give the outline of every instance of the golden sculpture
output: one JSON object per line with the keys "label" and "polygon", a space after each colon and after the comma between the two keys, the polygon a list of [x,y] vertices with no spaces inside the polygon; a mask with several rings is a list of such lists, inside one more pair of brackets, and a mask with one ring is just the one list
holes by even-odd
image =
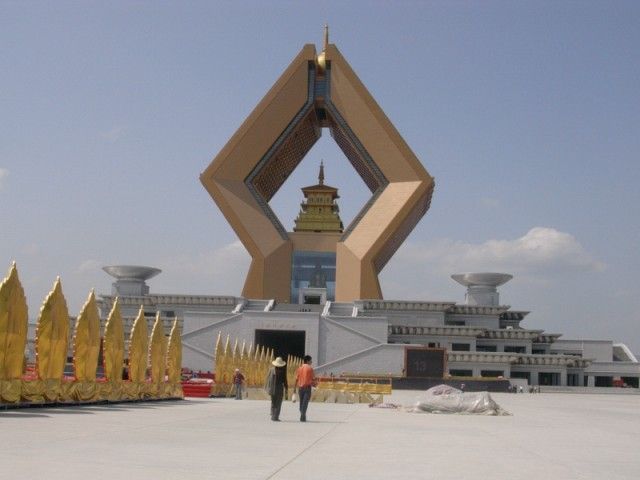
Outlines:
{"label": "golden sculpture", "polygon": [[136,383],[141,383],[145,382],[147,373],[148,349],[148,329],[143,307],[141,306],[138,314],[134,322],[130,333],[129,344],[128,362],[129,380]]}
{"label": "golden sculpture", "polygon": [[246,353],[244,367],[246,386],[253,386],[253,377],[251,374],[253,359],[253,343],[250,343]]}
{"label": "golden sculpture", "polygon": [[7,276],[0,285],[0,402],[8,402],[13,403],[20,400],[22,385],[21,377],[24,365],[24,354],[27,336],[28,320],[28,313],[26,299],[24,295],[24,291],[19,279],[16,265],[14,261]]}
{"label": "golden sculpture", "polygon": [[[129,355],[134,366],[134,381],[123,382],[124,350],[123,322],[117,299],[106,321],[103,343],[103,361],[106,379],[95,378],[100,349],[100,322],[95,293],[90,293],[76,320],[73,339],[73,356],[74,376],[63,376],[67,360],[69,328],[69,317],[60,279],[56,280],[51,291],[46,297],[39,315],[36,333],[36,363],[34,372],[23,375],[28,321],[26,300],[14,261],[7,276],[0,284],[0,403],[85,402],[102,400],[117,401],[144,398],[183,398],[180,382],[182,346],[177,321],[173,325],[168,353],[162,326],[158,315],[152,337],[156,341],[150,349],[156,366],[156,374],[151,376],[155,384],[146,383],[147,343],[146,323],[142,309],[140,325],[133,328]],[[165,368],[168,381],[164,382]]]}
{"label": "golden sculpture", "polygon": [[77,381],[86,382],[95,382],[96,378],[96,372],[100,350],[100,319],[94,291],[92,289],[87,300],[83,306],[76,320],[73,344],[74,346],[73,357],[75,377]]}
{"label": "golden sculpture", "polygon": [[149,355],[151,371],[151,380],[154,385],[161,383],[164,379],[166,362],[166,340],[165,338],[163,325],[158,312],[152,331],[149,348]]}
{"label": "golden sculpture", "polygon": [[51,292],[47,296],[41,308],[36,331],[36,369],[38,376],[41,380],[62,380],[67,357],[69,329],[69,316],[65,298],[63,294],[60,278],[58,277]]}
{"label": "golden sculpture", "polygon": [[73,360],[75,381],[61,383],[61,400],[73,399],[77,401],[94,401],[100,399],[100,387],[96,382],[96,372],[100,350],[100,319],[94,291],[92,289],[76,320],[73,342]]}
{"label": "golden sculpture", "polygon": [[[218,378],[218,373],[216,373],[216,379],[220,378],[219,379],[221,384],[225,384],[231,381],[227,374],[227,370],[229,366],[231,350],[230,347],[230,338],[228,334],[227,336],[223,351],[223,356],[221,364],[220,374]],[[216,372],[218,372],[217,365],[216,367]]]}
{"label": "golden sculpture", "polygon": [[19,279],[16,265],[14,261],[7,276],[0,285],[0,381],[20,379],[23,372],[24,354],[27,339],[28,319],[28,310],[23,288]]}
{"label": "golden sculpture", "polygon": [[252,362],[252,366],[250,374],[251,376],[251,386],[256,386],[259,384],[258,371],[258,366],[260,358],[262,347],[257,344],[254,348],[254,352]]}
{"label": "golden sculpture", "polygon": [[167,350],[167,373],[169,384],[179,384],[181,380],[181,376],[182,366],[181,368],[182,355],[181,334],[178,325],[178,320],[176,318],[171,329]]}
{"label": "golden sculpture", "polygon": [[[222,343],[222,332],[219,332],[216,341],[214,356],[215,360],[215,375],[216,381],[212,390],[213,396],[230,396],[233,391],[232,379],[235,368],[240,368],[245,377],[246,386],[251,388],[261,390],[264,385],[264,380],[274,358],[274,353],[272,349],[268,349],[262,346],[250,344],[247,349],[245,339],[241,342],[236,338],[231,349],[230,337],[227,335],[224,347]],[[289,356],[288,361],[287,373],[289,382],[293,385],[293,379],[295,375],[295,369],[302,363],[301,359]]]}
{"label": "golden sculpture", "polygon": [[246,372],[247,362],[246,342],[243,339],[242,344],[239,353],[238,363],[236,364],[235,368],[239,368],[242,372]]}
{"label": "golden sculpture", "polygon": [[117,384],[121,383],[124,363],[124,334],[123,323],[119,305],[119,301],[117,297],[111,311],[108,316],[105,328],[103,342],[103,360],[105,376],[108,381]]}

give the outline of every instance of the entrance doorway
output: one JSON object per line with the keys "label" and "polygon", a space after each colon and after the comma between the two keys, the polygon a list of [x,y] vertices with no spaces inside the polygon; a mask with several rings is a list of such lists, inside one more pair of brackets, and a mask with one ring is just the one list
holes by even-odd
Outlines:
{"label": "entrance doorway", "polygon": [[293,330],[267,330],[255,329],[255,340],[254,344],[273,349],[275,358],[279,356],[286,360],[288,355],[295,356],[301,358],[305,355],[305,331]]}
{"label": "entrance doorway", "polygon": [[556,372],[539,372],[538,377],[538,384],[544,386],[556,386],[560,385],[560,374]]}

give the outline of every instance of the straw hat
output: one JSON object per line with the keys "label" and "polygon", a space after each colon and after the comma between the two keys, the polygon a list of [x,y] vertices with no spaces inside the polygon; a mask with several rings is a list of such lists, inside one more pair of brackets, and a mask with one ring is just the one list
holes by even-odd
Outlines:
{"label": "straw hat", "polygon": [[283,357],[277,357],[271,364],[277,367],[282,367],[286,365],[286,362],[281,358]]}

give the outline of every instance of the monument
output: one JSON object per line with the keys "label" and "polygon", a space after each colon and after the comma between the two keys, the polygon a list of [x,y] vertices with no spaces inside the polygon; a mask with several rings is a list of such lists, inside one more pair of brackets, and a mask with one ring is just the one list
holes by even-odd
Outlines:
{"label": "monument", "polygon": [[[434,185],[433,180],[336,47],[328,42],[328,28],[325,27],[324,48],[318,55],[313,44],[306,44],[269,91],[199,178],[253,259],[242,292],[244,297],[288,302],[297,300],[292,282],[296,275],[296,259],[310,252],[323,254],[323,259],[335,268],[335,301],[351,301],[362,298],[382,299],[378,274],[429,208]],[[268,203],[326,129],[372,193],[371,197],[347,228],[324,230],[310,236],[305,226],[288,233]]]}

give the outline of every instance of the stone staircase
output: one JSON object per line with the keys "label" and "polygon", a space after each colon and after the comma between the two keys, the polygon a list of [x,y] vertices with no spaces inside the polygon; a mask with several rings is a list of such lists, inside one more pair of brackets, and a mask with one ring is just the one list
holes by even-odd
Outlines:
{"label": "stone staircase", "polygon": [[247,301],[244,306],[243,310],[246,311],[265,311],[270,302],[270,300],[258,300],[255,299],[251,300],[247,300]]}
{"label": "stone staircase", "polygon": [[338,302],[332,302],[330,306],[329,315],[332,316],[337,316],[348,317],[352,316],[354,307],[354,303]]}

